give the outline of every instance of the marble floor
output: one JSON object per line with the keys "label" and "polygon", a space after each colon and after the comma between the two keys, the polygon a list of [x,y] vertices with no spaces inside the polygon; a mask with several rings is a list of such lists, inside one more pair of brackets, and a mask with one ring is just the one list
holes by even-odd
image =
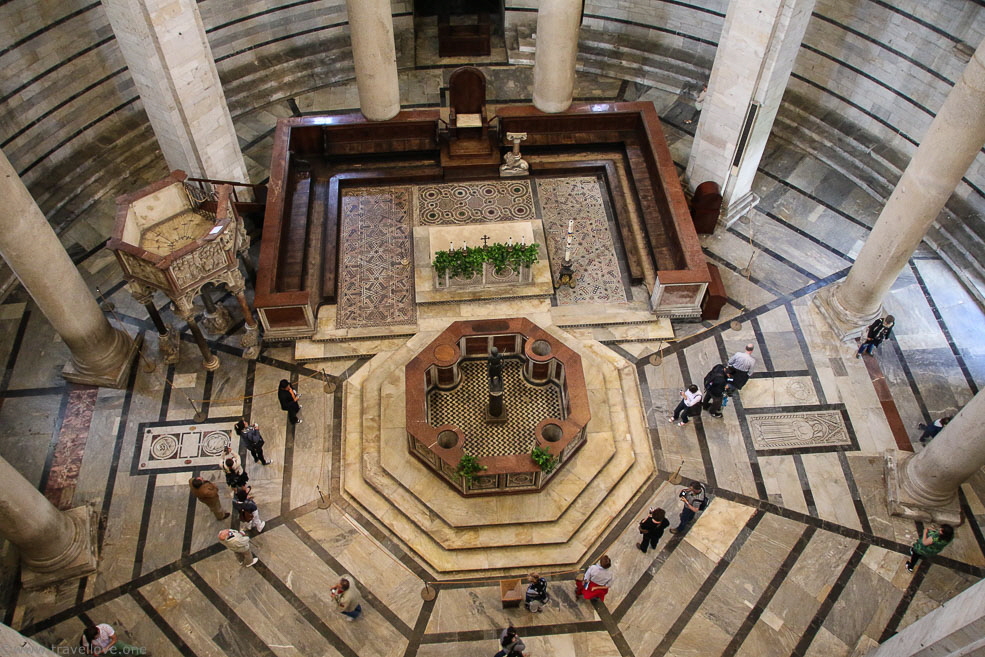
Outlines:
{"label": "marble floor", "polygon": [[[719,322],[675,325],[677,340],[644,342],[613,339],[604,346],[635,367],[657,471],[584,552],[583,567],[607,552],[614,562],[615,582],[605,603],[577,601],[571,593],[575,569],[543,563],[552,599],[541,615],[500,607],[497,571],[465,577],[436,573],[418,555],[423,546],[404,544],[387,526],[394,518],[370,516],[342,491],[344,384],[370,362],[364,357],[298,364],[288,347],[266,347],[257,361],[244,361],[237,346],[242,323],[209,338],[222,367],[205,373],[194,344],[186,333],[178,366],[134,367],[123,391],[67,385],[58,375],[68,353],[34,304],[16,293],[0,306],[0,453],[62,509],[92,503],[100,513],[100,570],[82,581],[33,592],[19,589],[14,550],[0,547],[0,612],[5,623],[48,646],[75,646],[85,621],[109,622],[124,639],[162,656],[328,655],[453,657],[495,652],[498,631],[513,622],[534,657],[658,657],[664,655],[854,655],[905,627],[985,576],[985,475],[963,485],[960,500],[967,521],[943,555],[907,574],[903,556],[922,526],[887,515],[881,458],[885,449],[918,449],[916,424],[958,411],[985,381],[985,345],[979,336],[984,314],[936,255],[923,247],[912,257],[885,304],[898,319],[895,334],[872,359],[855,359],[852,346],[836,342],[810,304],[814,291],[844,276],[879,212],[880,201],[812,156],[772,142],[754,186],[762,201],[746,220],[701,239],[708,258],[720,266],[730,302]],[[261,562],[245,570],[214,540],[222,524],[188,494],[187,478],[196,472],[223,484],[215,467],[180,472],[140,468],[141,435],[151,428],[193,425],[196,410],[208,415],[203,425],[230,425],[242,415],[261,425],[269,467],[245,459],[266,530],[253,540]],[[756,345],[756,374],[720,420],[706,416],[684,428],[666,422],[679,390],[748,342]],[[712,502],[686,534],[668,535],[646,556],[635,549],[637,521],[648,506],[663,506],[674,519],[680,507],[668,477],[679,469],[682,477],[706,482]],[[145,354],[156,354],[156,335],[142,308],[128,296],[111,254],[96,249],[79,264],[90,285],[113,303],[112,322],[145,336]],[[678,165],[685,166],[691,141],[688,103],[658,90],[636,89],[660,111]],[[237,119],[250,162],[267,162],[276,107]],[[327,591],[342,573],[350,574],[364,595],[363,617],[350,624],[335,610]],[[809,418],[831,428],[813,444],[776,441],[776,419]],[[304,424],[289,425],[275,398],[282,377],[297,382],[302,396]],[[626,84],[579,76],[580,97],[625,98]],[[343,85],[297,102],[313,110],[322,99],[352,97]],[[426,581],[434,599],[420,595]]]}

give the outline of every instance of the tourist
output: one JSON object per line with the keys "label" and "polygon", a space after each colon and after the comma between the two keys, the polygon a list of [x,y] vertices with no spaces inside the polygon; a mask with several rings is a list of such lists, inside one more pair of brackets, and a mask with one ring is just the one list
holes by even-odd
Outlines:
{"label": "tourist", "polygon": [[883,341],[889,337],[894,327],[895,319],[893,315],[888,315],[884,318],[878,318],[868,327],[866,337],[861,343],[856,354],[856,358],[860,358],[864,352],[871,356],[874,348],[880,346]]}
{"label": "tourist", "polygon": [[732,355],[727,362],[727,366],[731,369],[727,372],[732,381],[730,385],[730,390],[738,390],[742,388],[748,380],[752,369],[756,364],[756,358],[752,355],[756,346],[752,344],[746,344],[744,351],[738,352]]}
{"label": "tourist", "polygon": [[677,426],[683,426],[687,424],[689,416],[696,416],[700,414],[702,396],[697,386],[692,384],[685,390],[680,391],[681,400],[675,409],[673,416],[669,418],[670,423],[676,422],[680,418]]}
{"label": "tourist", "polygon": [[919,429],[923,430],[923,434],[919,438],[920,443],[925,444],[928,438],[933,438],[942,431],[945,426],[953,419],[952,416],[946,416],[938,419],[930,425],[918,424]]}
{"label": "tourist", "polygon": [[237,559],[243,567],[251,567],[257,563],[259,559],[252,552],[250,538],[243,532],[232,529],[223,529],[218,534],[218,539],[224,546],[235,554]]}
{"label": "tourist", "polygon": [[358,591],[351,581],[351,576],[347,575],[343,575],[335,586],[330,591],[330,595],[335,602],[341,613],[345,616],[347,621],[355,621],[362,612],[361,605],[361,598]]}
{"label": "tourist", "polygon": [[699,511],[704,509],[707,503],[707,498],[701,484],[694,480],[688,487],[681,490],[679,494],[679,498],[682,503],[682,510],[679,517],[679,523],[677,527],[669,530],[673,534],[683,533]]}
{"label": "tourist", "polygon": [[206,480],[199,476],[189,479],[189,484],[193,495],[201,502],[207,506],[214,515],[217,520],[223,520],[229,517],[230,513],[223,510],[219,497],[218,488],[210,481]]}
{"label": "tourist", "polygon": [[493,657],[522,657],[522,652],[526,647],[518,635],[516,629],[511,625],[502,631],[500,638],[500,650]]}
{"label": "tourist", "polygon": [[260,519],[258,508],[248,489],[244,487],[240,487],[235,492],[232,504],[233,510],[237,515],[241,523],[240,528],[243,531],[247,531],[252,528],[261,533],[266,523]]}
{"label": "tourist", "polygon": [[242,418],[233,428],[240,437],[253,457],[256,463],[261,463],[266,466],[272,462],[264,458],[263,446],[266,443],[260,434],[258,424],[249,424]]}
{"label": "tourist", "polygon": [[532,612],[541,612],[548,599],[547,588],[547,580],[536,573],[532,573],[528,575],[528,585],[525,594],[525,605],[528,610]]}
{"label": "tourist", "polygon": [[707,93],[707,85],[703,85],[702,89],[697,94],[695,98],[694,109],[692,116],[684,121],[684,124],[690,125],[696,120],[697,120],[702,110],[704,101],[705,101]]}
{"label": "tourist", "polygon": [[641,542],[637,543],[636,547],[646,554],[648,547],[656,548],[658,542],[662,536],[664,531],[670,524],[666,518],[664,509],[659,508],[651,508],[649,514],[639,525],[639,531],[642,536]]}
{"label": "tourist", "polygon": [[703,381],[705,388],[702,404],[702,408],[709,411],[712,416],[718,418],[724,417],[721,410],[728,382],[728,378],[725,365],[717,364],[706,375]]}
{"label": "tourist", "polygon": [[282,410],[287,411],[289,422],[293,424],[299,424],[303,421],[297,417],[297,413],[301,410],[302,406],[299,402],[300,395],[292,384],[287,379],[281,379],[278,391],[278,397]]}
{"label": "tourist", "polygon": [[234,494],[236,489],[245,486],[249,479],[248,475],[242,466],[239,455],[231,449],[230,445],[226,445],[220,459],[220,465],[225,475],[226,483],[232,489]]}
{"label": "tourist", "polygon": [[925,528],[923,532],[922,538],[914,542],[909,551],[910,556],[910,560],[905,564],[907,571],[912,573],[918,561],[923,558],[935,555],[942,551],[954,538],[954,531],[953,527],[947,524],[942,524],[939,530],[932,530]]}
{"label": "tourist", "polygon": [[611,566],[611,559],[606,555],[602,555],[597,563],[589,567],[581,580],[576,580],[576,597],[582,597],[587,600],[598,598],[603,601],[613,580],[613,576],[610,570]]}
{"label": "tourist", "polygon": [[80,640],[80,646],[85,654],[98,655],[124,655],[141,655],[146,654],[146,649],[133,646],[120,641],[112,626],[105,623],[95,625],[87,625]]}

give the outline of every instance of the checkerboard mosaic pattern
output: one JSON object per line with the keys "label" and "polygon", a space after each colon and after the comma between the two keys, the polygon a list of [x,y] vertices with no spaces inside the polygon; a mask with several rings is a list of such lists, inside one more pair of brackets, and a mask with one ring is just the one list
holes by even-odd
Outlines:
{"label": "checkerboard mosaic pattern", "polygon": [[603,198],[602,184],[597,177],[567,177],[562,178],[536,179],[537,189],[554,279],[558,279],[559,271],[564,254],[569,220],[573,220],[572,264],[576,273],[574,290],[564,285],[556,290],[558,305],[571,305],[581,303],[626,303],[627,299],[615,251],[615,246],[608,226],[609,220]]}
{"label": "checkerboard mosaic pattern", "polygon": [[504,402],[508,420],[504,423],[486,423],[485,414],[488,404],[488,375],[485,361],[465,361],[461,363],[462,383],[453,391],[433,390],[429,396],[429,422],[434,426],[449,424],[459,427],[465,435],[464,451],[476,457],[528,454],[536,444],[534,433],[537,423],[548,417],[561,418],[561,392],[555,385],[533,386],[522,378],[522,362],[517,359],[505,359],[503,372]]}
{"label": "checkerboard mosaic pattern", "polygon": [[136,473],[152,473],[160,471],[189,471],[206,468],[214,468],[219,466],[219,458],[226,446],[233,444],[232,433],[232,421],[226,422],[189,425],[142,425],[138,439],[139,445],[138,458],[134,469]]}
{"label": "checkerboard mosaic pattern", "polygon": [[412,231],[410,211],[410,189],[401,187],[349,188],[342,197],[340,279],[337,323],[340,328],[354,328],[411,324],[417,322],[414,288]]}
{"label": "checkerboard mosaic pattern", "polygon": [[534,219],[535,215],[533,199],[529,180],[509,181],[466,182],[429,185],[415,188],[417,226],[435,225],[485,223]]}

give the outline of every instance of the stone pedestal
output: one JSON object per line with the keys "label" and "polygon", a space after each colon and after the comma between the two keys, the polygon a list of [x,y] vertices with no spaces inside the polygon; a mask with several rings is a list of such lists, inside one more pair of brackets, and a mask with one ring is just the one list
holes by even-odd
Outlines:
{"label": "stone pedestal", "polygon": [[861,336],[867,326],[883,314],[881,303],[874,310],[861,313],[852,312],[841,305],[838,290],[843,283],[834,283],[817,292],[812,301],[813,305],[819,311],[835,334],[841,341],[849,341]]}
{"label": "stone pedestal", "polygon": [[98,511],[92,506],[75,507],[64,512],[71,520],[75,535],[75,541],[79,547],[77,555],[63,565],[51,571],[41,571],[33,569],[26,561],[21,570],[21,585],[26,589],[41,588],[62,582],[87,576],[95,572],[98,565]]}
{"label": "stone pedestal", "polygon": [[917,521],[956,526],[961,523],[960,505],[957,496],[939,506],[926,506],[908,494],[901,484],[904,469],[914,455],[909,453],[892,450],[887,450],[884,454],[884,472],[886,481],[888,509],[891,515],[912,519]]}

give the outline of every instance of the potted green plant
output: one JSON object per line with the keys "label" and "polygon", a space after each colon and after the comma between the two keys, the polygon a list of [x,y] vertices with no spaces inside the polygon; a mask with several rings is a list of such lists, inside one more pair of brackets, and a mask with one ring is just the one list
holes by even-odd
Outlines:
{"label": "potted green plant", "polygon": [[558,466],[558,457],[554,456],[549,450],[536,445],[531,452],[531,458],[541,469],[546,475],[551,472]]}
{"label": "potted green plant", "polygon": [[456,475],[463,477],[468,484],[472,483],[474,477],[477,473],[487,469],[486,466],[481,465],[476,457],[470,454],[464,452],[456,468]]}
{"label": "potted green plant", "polygon": [[437,279],[438,288],[448,285],[448,279],[456,278],[466,282],[483,273],[483,282],[485,282],[485,266],[490,266],[498,276],[506,269],[511,269],[522,279],[522,271],[531,267],[538,259],[539,248],[537,244],[526,245],[494,243],[489,245],[435,252],[432,263]]}

